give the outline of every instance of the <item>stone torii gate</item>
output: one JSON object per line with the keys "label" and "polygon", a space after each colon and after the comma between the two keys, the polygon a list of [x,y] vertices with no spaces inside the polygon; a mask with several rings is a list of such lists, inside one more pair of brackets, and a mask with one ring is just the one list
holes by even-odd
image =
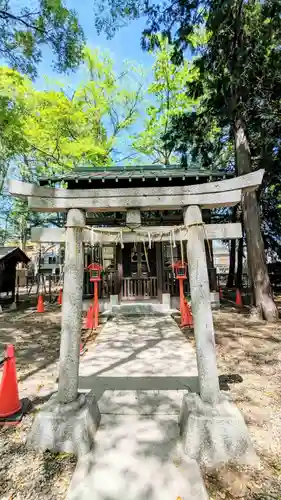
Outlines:
{"label": "stone torii gate", "polygon": [[[65,229],[50,228],[34,230],[33,235],[37,241],[65,241],[64,289],[62,311],[58,393],[54,395],[35,417],[28,441],[29,445],[37,449],[73,452],[80,455],[88,452],[93,444],[94,436],[100,422],[100,414],[94,394],[83,395],[78,393],[79,362],[79,350],[81,330],[83,275],[84,270],[83,253],[83,242],[92,242],[92,231],[85,228],[85,211],[127,211],[127,219],[138,224],[140,220],[140,211],[175,209],[183,208],[184,228],[173,227],[175,239],[186,241],[198,370],[200,395],[190,393],[184,396],[180,417],[180,432],[187,455],[204,464],[213,465],[235,459],[247,461],[253,452],[244,419],[236,407],[219,388],[214,335],[205,247],[205,239],[223,239],[240,238],[242,234],[240,224],[203,224],[201,209],[236,205],[240,202],[244,192],[257,189],[262,181],[264,171],[260,170],[249,174],[231,179],[198,185],[148,188],[98,189],[72,190],[42,187],[18,181],[11,181],[9,189],[12,195],[27,198],[30,209],[43,212],[68,212]],[[167,227],[150,228],[149,233],[155,232],[154,241],[169,237]],[[122,233],[123,241],[135,241],[136,234],[133,230]],[[138,227],[138,234],[142,241],[148,237],[148,227]],[[103,235],[103,242],[113,242],[113,235]]]}

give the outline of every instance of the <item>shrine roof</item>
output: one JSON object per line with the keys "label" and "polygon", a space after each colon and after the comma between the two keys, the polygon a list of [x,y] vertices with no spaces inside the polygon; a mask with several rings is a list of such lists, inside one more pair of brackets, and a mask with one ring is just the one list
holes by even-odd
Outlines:
{"label": "shrine roof", "polygon": [[28,256],[18,247],[2,247],[4,246],[0,247],[0,261],[6,260],[11,258],[18,262],[28,263],[30,260]]}
{"label": "shrine roof", "polygon": [[67,183],[68,187],[72,189],[79,189],[89,183],[93,183],[92,187],[106,187],[115,186],[117,189],[119,180],[123,186],[131,184],[135,186],[145,182],[147,186],[156,182],[160,185],[170,184],[193,184],[207,182],[213,180],[220,180],[226,178],[233,177],[233,174],[224,170],[212,169],[185,168],[180,165],[172,165],[168,166],[158,165],[144,165],[140,166],[130,166],[88,167],[79,167],[73,170],[59,174],[41,177],[39,179],[40,185],[53,185],[63,182]]}

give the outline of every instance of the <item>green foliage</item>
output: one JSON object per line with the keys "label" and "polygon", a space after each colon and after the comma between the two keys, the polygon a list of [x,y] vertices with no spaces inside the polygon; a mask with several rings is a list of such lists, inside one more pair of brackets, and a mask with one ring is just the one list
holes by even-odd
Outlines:
{"label": "green foliage", "polygon": [[29,91],[29,83],[27,79],[15,71],[5,67],[0,67],[0,155],[0,193],[2,193],[6,176],[12,160],[19,154],[24,154],[26,147],[26,143],[23,131],[24,121],[26,114],[26,107],[25,98]]}
{"label": "green foliage", "polygon": [[43,92],[33,91],[30,96],[29,103],[30,109],[25,121],[24,134],[29,146],[27,168],[35,164],[37,173],[49,173],[57,171],[61,172],[73,167],[77,164],[85,163],[103,165],[107,159],[106,138],[105,130],[102,135],[98,133],[97,127],[102,128],[101,124],[95,120],[87,121],[87,114],[83,110],[83,105],[76,98],[71,99],[62,91],[53,91]]}
{"label": "green foliage", "polygon": [[2,57],[11,67],[31,76],[37,76],[36,67],[42,58],[42,47],[47,44],[51,49],[55,57],[54,62],[54,68],[58,71],[63,72],[77,67],[81,60],[84,43],[84,35],[76,14],[73,10],[66,8],[64,0],[38,0],[34,6],[34,2],[17,2],[13,0],[0,0],[0,29],[1,33],[0,46],[0,52]]}
{"label": "green foliage", "polygon": [[[100,14],[99,27],[106,30],[109,36],[126,19],[134,19],[145,13],[148,22],[142,37],[142,45],[145,50],[158,46],[158,32],[162,33],[174,44],[173,63],[182,64],[184,60],[184,52],[188,47],[195,51],[197,58],[195,63],[200,75],[186,90],[192,98],[200,98],[200,107],[196,111],[175,118],[165,138],[167,142],[183,148],[185,140],[189,141],[196,152],[203,157],[206,163],[213,163],[217,153],[235,152],[228,157],[232,164],[234,158],[236,173],[241,176],[261,166],[266,168],[267,175],[258,201],[262,209],[264,235],[281,250],[280,231],[281,223],[280,200],[281,185],[280,168],[280,118],[281,88],[280,84],[281,56],[280,46],[281,32],[281,0],[260,0],[254,1],[234,0],[229,2],[198,0],[155,2],[125,0],[121,7],[118,1],[108,0],[108,7]],[[264,258],[257,197],[246,193],[242,200],[248,255],[247,260],[253,288],[253,302],[266,320],[276,320],[278,315],[270,293],[269,280]],[[198,36],[198,27],[204,27],[207,34],[206,38]],[[232,142],[232,148],[227,147]],[[217,131],[214,135],[213,128]]]}
{"label": "green foliage", "polygon": [[91,51],[87,48],[84,57],[85,82],[75,90],[63,89],[48,91],[36,91],[28,77],[23,77],[16,71],[4,67],[0,68],[0,124],[1,132],[0,145],[2,152],[0,165],[1,169],[1,191],[11,161],[16,161],[19,166],[21,175],[26,179],[32,179],[39,175],[65,171],[78,165],[90,165],[101,166],[110,164],[114,155],[118,153],[117,149],[119,138],[137,119],[139,112],[139,105],[142,98],[142,71],[127,62],[121,76],[115,73],[111,56],[97,50]]}
{"label": "green foliage", "polygon": [[[108,165],[112,163],[112,154],[116,153],[116,146],[119,136],[131,126],[138,116],[138,108],[141,98],[142,84],[137,82],[138,70],[127,65],[121,75],[116,74],[113,67],[113,61],[109,54],[94,50],[86,49],[84,57],[85,82],[68,94],[66,90],[42,92],[32,92],[30,99],[31,110],[26,121],[25,135],[32,150],[31,160],[43,171],[73,168],[77,165],[92,165],[97,166]],[[130,87],[129,80],[134,78],[134,88]]]}
{"label": "green foliage", "polygon": [[177,1],[164,3],[127,0],[121,4],[111,0],[99,15],[97,24],[110,36],[126,22],[144,15],[147,20],[147,26],[143,33],[142,46],[147,49],[158,45],[158,32],[165,34],[174,46],[173,60],[178,63],[183,62],[183,52],[188,46],[197,56],[195,63],[200,76],[188,84],[187,91],[189,96],[196,99],[200,96],[200,105],[195,112],[187,112],[174,117],[165,138],[167,142],[184,156],[191,150],[195,158],[207,166],[217,164],[229,168],[235,168],[236,159],[234,143],[235,123],[238,118],[243,123],[249,143],[250,151],[250,168],[266,167],[267,172],[261,197],[264,233],[270,245],[279,245],[280,211],[280,116],[281,90],[280,83],[281,61],[280,45],[281,31],[281,0],[270,0],[251,2],[236,0],[232,2],[221,2],[217,0],[200,2],[195,0],[185,2]]}
{"label": "green foliage", "polygon": [[[74,90],[60,88],[52,91],[36,91],[31,81],[14,70],[0,66],[0,150],[1,154],[0,167],[0,194],[4,192],[5,180],[12,165],[16,165],[16,173],[22,180],[33,181],[41,175],[56,173],[62,173],[79,165],[109,166],[118,153],[118,143],[137,118],[143,91],[142,70],[127,62],[120,75],[115,72],[112,58],[106,53],[86,49],[84,53],[84,70],[86,74],[85,82]],[[23,243],[28,237],[30,226],[49,222],[49,217],[41,217],[29,211],[26,203],[16,200],[1,219],[0,224],[12,230]],[[3,229],[2,238],[9,233]],[[61,223],[59,218],[51,223]],[[6,200],[2,197],[4,206]]]}
{"label": "green foliage", "polygon": [[168,42],[167,38],[159,35],[158,40],[158,47],[156,50],[156,58],[153,68],[153,83],[148,87],[148,92],[154,104],[149,104],[146,109],[146,117],[144,130],[136,136],[133,142],[133,147],[143,155],[148,156],[155,163],[167,165],[171,163],[176,163],[180,160],[174,153],[174,145],[169,141],[164,140],[165,136],[170,128],[174,117],[178,117],[190,110],[194,109],[198,105],[198,101],[190,97],[186,91],[189,85],[197,76],[197,71],[192,64],[185,60],[181,66],[176,65],[172,63],[173,48]]}
{"label": "green foliage", "polygon": [[75,97],[79,102],[86,116],[88,121],[98,120],[106,131],[107,137],[107,148],[109,155],[107,165],[112,161],[112,154],[117,158],[120,154],[118,143],[122,139],[124,131],[128,131],[140,115],[141,105],[144,95],[144,74],[142,68],[128,61],[125,61],[119,75],[114,70],[113,59],[107,51],[102,52],[96,48],[95,50],[85,49],[85,67],[87,75],[86,82],[79,87],[76,92]]}

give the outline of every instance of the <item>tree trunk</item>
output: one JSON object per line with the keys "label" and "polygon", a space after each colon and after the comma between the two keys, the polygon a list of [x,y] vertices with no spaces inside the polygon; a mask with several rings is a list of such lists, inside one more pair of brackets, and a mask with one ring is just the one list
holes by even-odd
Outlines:
{"label": "tree trunk", "polygon": [[[237,289],[241,290],[243,286],[243,281],[242,276],[243,272],[244,242],[243,235],[242,238],[238,240],[237,255],[237,266],[235,282],[236,289]],[[240,204],[238,207],[237,205],[236,217],[236,221],[241,223],[242,229],[244,235],[244,229],[243,218],[242,207]]]}
{"label": "tree trunk", "polygon": [[[243,196],[242,203],[244,226],[246,235],[248,262],[249,273],[251,280],[253,291],[253,301],[259,315],[263,316],[267,321],[276,321],[278,317],[278,313],[277,308],[272,298],[269,277],[265,260],[264,247],[260,225],[260,216],[256,193],[254,190],[253,192],[246,192]],[[250,173],[252,170],[249,143],[246,135],[245,126],[242,120],[238,117],[235,121],[234,126],[234,130],[236,157],[236,162],[239,175]]]}
{"label": "tree trunk", "polygon": [[236,255],[236,240],[234,239],[230,241],[229,258],[229,269],[227,281],[226,286],[228,288],[233,288],[234,286],[235,275]]}
{"label": "tree trunk", "polygon": [[240,238],[239,241],[237,251],[237,267],[235,284],[237,289],[241,290],[242,288],[242,284],[243,264],[243,238]]}
{"label": "tree trunk", "polygon": [[[226,286],[228,288],[232,288],[234,287],[235,277],[236,255],[236,241],[235,239],[230,241],[229,262],[229,271]],[[237,207],[236,205],[233,209],[231,218],[231,222],[234,223],[236,222]]]}

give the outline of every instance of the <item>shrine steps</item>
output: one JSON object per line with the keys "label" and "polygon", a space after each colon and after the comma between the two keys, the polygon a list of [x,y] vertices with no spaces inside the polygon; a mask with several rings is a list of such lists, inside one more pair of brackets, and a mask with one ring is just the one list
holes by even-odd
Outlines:
{"label": "shrine steps", "polygon": [[148,302],[145,301],[141,302],[129,302],[127,301],[120,304],[120,305],[113,305],[111,311],[114,316],[118,315],[125,316],[145,316],[169,314],[171,309],[165,305],[155,301],[155,302],[150,301]]}

